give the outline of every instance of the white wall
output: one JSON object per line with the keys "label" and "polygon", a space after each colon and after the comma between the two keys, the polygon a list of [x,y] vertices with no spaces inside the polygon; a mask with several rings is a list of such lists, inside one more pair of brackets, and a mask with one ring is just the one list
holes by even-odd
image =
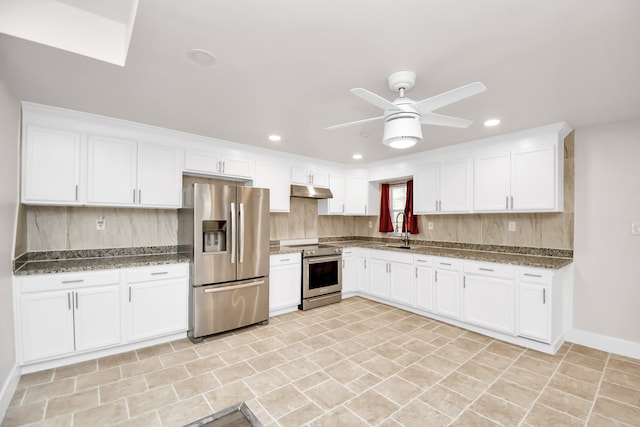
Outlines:
{"label": "white wall", "polygon": [[640,223],[640,118],[632,120],[580,129],[575,132],[575,223],[574,258],[575,264],[574,305],[574,328],[578,337],[583,341],[611,341],[636,351],[640,348],[640,235],[631,235],[631,222]]}
{"label": "white wall", "polygon": [[0,420],[2,419],[15,388],[15,377],[16,367],[14,337],[12,264],[14,248],[14,236],[16,225],[16,217],[18,198],[18,161],[19,133],[20,121],[19,117],[20,106],[18,100],[10,94],[9,90],[0,77],[0,154],[0,228]]}

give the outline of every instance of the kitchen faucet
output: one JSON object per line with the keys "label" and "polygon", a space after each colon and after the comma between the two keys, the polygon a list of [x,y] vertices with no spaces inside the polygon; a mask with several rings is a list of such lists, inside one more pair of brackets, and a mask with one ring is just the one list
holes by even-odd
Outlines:
{"label": "kitchen faucet", "polygon": [[396,231],[398,228],[398,219],[401,214],[403,217],[403,221],[405,224],[406,222],[404,236],[403,234],[402,239],[404,246],[409,246],[409,239],[408,222],[406,214],[403,212],[399,212],[396,216],[395,222],[396,226]]}

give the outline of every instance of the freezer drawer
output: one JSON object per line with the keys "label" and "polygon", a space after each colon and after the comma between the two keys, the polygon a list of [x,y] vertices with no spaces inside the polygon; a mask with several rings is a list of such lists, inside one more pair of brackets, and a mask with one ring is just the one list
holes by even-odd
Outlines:
{"label": "freezer drawer", "polygon": [[192,286],[192,307],[190,318],[189,336],[194,340],[204,336],[226,331],[268,320],[269,310],[269,281],[268,277],[236,282],[228,284],[205,286]]}

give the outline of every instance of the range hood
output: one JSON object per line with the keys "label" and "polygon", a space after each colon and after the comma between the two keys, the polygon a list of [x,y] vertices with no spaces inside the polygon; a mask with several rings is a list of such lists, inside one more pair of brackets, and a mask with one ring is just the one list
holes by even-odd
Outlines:
{"label": "range hood", "polygon": [[326,199],[333,198],[331,191],[327,188],[319,187],[308,185],[297,185],[291,184],[291,197],[311,198],[316,199]]}

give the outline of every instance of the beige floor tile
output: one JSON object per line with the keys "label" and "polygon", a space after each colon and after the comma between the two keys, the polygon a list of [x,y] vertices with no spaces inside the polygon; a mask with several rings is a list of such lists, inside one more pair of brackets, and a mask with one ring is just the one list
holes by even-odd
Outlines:
{"label": "beige floor tile", "polygon": [[244,379],[243,381],[252,391],[255,395],[262,395],[274,390],[275,389],[283,386],[289,383],[290,381],[285,375],[275,368],[258,373],[250,377]]}
{"label": "beige floor tile", "polygon": [[196,376],[206,372],[213,371],[228,365],[217,355],[207,355],[200,359],[190,362],[189,362],[184,365],[187,370],[192,376]]}
{"label": "beige floor tile", "polygon": [[356,394],[360,394],[367,390],[371,388],[382,381],[381,378],[369,373],[368,373],[347,384],[346,383],[346,387]]}
{"label": "beige floor tile", "polygon": [[336,380],[342,384],[346,384],[360,377],[368,372],[367,370],[363,368],[349,360],[343,360],[326,368],[325,368],[324,372],[328,375]]}
{"label": "beige floor tile", "polygon": [[549,386],[559,390],[587,400],[593,400],[597,390],[597,384],[589,383],[559,374],[555,374],[549,382]]}
{"label": "beige floor tile", "polygon": [[301,343],[296,344],[290,344],[283,347],[277,350],[277,352],[288,360],[291,361],[304,357],[313,352],[314,350]]}
{"label": "beige floor tile", "polygon": [[57,417],[45,419],[41,421],[27,425],[30,427],[72,427],[73,423],[73,414],[65,414]]}
{"label": "beige floor tile", "polygon": [[13,395],[9,404],[9,406],[17,406],[22,404],[24,396],[26,395],[26,389],[24,388],[17,388]]}
{"label": "beige floor tile", "polygon": [[174,350],[175,351],[177,352],[187,348],[192,348],[196,346],[198,344],[194,344],[189,338],[185,338],[183,339],[182,339],[170,342],[170,344]]}
{"label": "beige floor tile", "polygon": [[421,367],[422,366],[443,375],[447,375],[454,371],[460,364],[456,362],[451,361],[441,357],[435,354],[430,354],[417,363],[419,363]]}
{"label": "beige floor tile", "polygon": [[471,409],[489,419],[497,422],[505,426],[518,425],[527,412],[524,408],[510,403],[506,401],[488,394],[483,394],[471,405]]}
{"label": "beige floor tile", "polygon": [[362,419],[371,425],[375,425],[381,422],[385,419],[389,417],[401,407],[375,392],[370,390],[359,395],[345,404],[346,407],[357,415]]}
{"label": "beige floor tile", "polygon": [[375,386],[373,390],[400,406],[403,406],[415,398],[423,392],[423,388],[415,385],[398,376],[392,376]]}
{"label": "beige floor tile", "polygon": [[422,427],[426,425],[433,427],[442,426],[447,426],[451,423],[452,419],[419,400],[416,400],[401,408],[398,412],[393,415],[393,419],[399,423],[402,427]]}
{"label": "beige floor tile", "polygon": [[552,375],[557,368],[557,365],[541,361],[541,360],[527,356],[528,355],[523,354],[514,362],[512,366],[518,368],[532,372],[538,375],[544,376],[548,377]]}
{"label": "beige floor tile", "polygon": [[314,336],[306,339],[302,341],[303,344],[315,351],[327,348],[339,341],[330,337],[327,333],[322,335]]}
{"label": "beige floor tile", "polygon": [[[565,357],[565,361],[573,363],[573,364],[592,369],[601,372],[605,370],[606,360],[601,359],[588,356],[575,352],[569,352]],[[640,366],[639,369],[640,372]]]}
{"label": "beige floor tile", "polygon": [[245,361],[258,355],[249,345],[243,345],[223,352],[219,353],[219,355],[228,365],[232,365],[241,362]]}
{"label": "beige floor tile", "polygon": [[453,422],[450,426],[461,427],[487,427],[500,426],[495,422],[488,419],[477,413],[472,410],[467,410],[455,420]]}
{"label": "beige floor tile", "polygon": [[360,352],[348,358],[351,360],[351,361],[360,365],[378,356],[377,354],[368,349],[365,350]]}
{"label": "beige floor tile", "polygon": [[174,351],[169,343],[165,343],[147,347],[136,350],[137,355],[140,360],[147,359],[153,357],[159,356],[163,354],[170,353]]}
{"label": "beige floor tile", "polygon": [[275,337],[269,337],[248,345],[258,354],[267,353],[281,348],[285,345]]}
{"label": "beige floor tile", "polygon": [[291,412],[311,402],[306,396],[291,385],[286,385],[256,399],[274,418],[278,419]]}
{"label": "beige floor tile", "polygon": [[249,401],[255,398],[255,394],[242,382],[237,382],[232,384],[220,387],[214,390],[204,393],[204,397],[208,402],[213,411],[219,411],[243,401]]}
{"label": "beige floor tile", "polygon": [[526,409],[530,409],[537,397],[539,393],[523,386],[500,378],[487,390],[493,395],[520,406]]}
{"label": "beige floor tile", "polygon": [[101,370],[108,369],[131,363],[138,361],[137,354],[135,351],[130,351],[128,352],[122,353],[104,357],[98,359],[98,369]]}
{"label": "beige floor tile", "polygon": [[131,396],[126,399],[130,415],[133,418],[151,411],[154,411],[177,402],[177,397],[173,389],[173,386],[166,386]]}
{"label": "beige floor tile", "polygon": [[286,359],[277,352],[273,351],[274,352],[265,353],[246,360],[257,372],[265,371],[283,364],[288,363],[287,359]]}
{"label": "beige floor tile", "polygon": [[284,416],[277,420],[281,427],[298,427],[304,425],[311,420],[321,416],[326,412],[314,403],[309,403],[297,409],[296,409]]}
{"label": "beige floor tile", "polygon": [[509,358],[515,359],[523,353],[524,349],[520,347],[499,341],[494,341],[486,347],[487,351]]}
{"label": "beige floor tile", "polygon": [[2,427],[14,427],[43,420],[46,406],[46,400],[42,400],[35,403],[28,404],[21,406],[14,406],[8,408],[2,421]]}
{"label": "beige floor tile", "polygon": [[523,423],[528,426],[540,427],[557,426],[583,426],[584,422],[569,415],[562,413],[544,405],[537,403],[527,415]]}
{"label": "beige floor tile", "polygon": [[159,409],[157,412],[163,426],[181,426],[198,420],[212,414],[213,412],[206,400],[201,394],[190,399],[178,402]]}
{"label": "beige floor tile", "polygon": [[148,391],[147,385],[144,377],[141,375],[134,377],[125,379],[121,381],[101,386],[99,390],[101,402],[103,404],[117,400],[121,398],[124,398]]}
{"label": "beige floor tile", "polygon": [[538,392],[543,389],[549,380],[549,377],[538,375],[532,372],[515,367],[512,366],[505,371],[501,377],[501,378]]}
{"label": "beige floor tile", "polygon": [[181,381],[189,377],[189,374],[182,364],[153,372],[145,375],[145,379],[147,382],[149,389],[157,388],[166,385]]}
{"label": "beige floor tile", "polygon": [[598,384],[602,377],[602,371],[598,371],[588,368],[571,363],[564,360],[560,365],[557,372],[564,375],[586,382],[594,384]]}
{"label": "beige floor tile", "polygon": [[604,374],[603,380],[611,383],[620,385],[637,390],[640,390],[640,375],[633,375],[620,370],[610,369],[608,366]]}
{"label": "beige floor tile", "polygon": [[47,403],[45,418],[52,418],[61,415],[75,412],[94,407],[99,405],[99,396],[98,387],[95,388],[65,396],[61,396],[49,399]]}
{"label": "beige floor tile", "polygon": [[368,348],[367,347],[352,340],[347,341],[339,342],[332,345],[331,348],[346,357],[350,357]]}
{"label": "beige floor tile", "polygon": [[160,355],[160,359],[163,366],[166,368],[179,364],[183,364],[187,362],[195,360],[199,357],[195,350],[192,348],[186,348],[181,350],[166,354]]}
{"label": "beige floor tile", "polygon": [[406,350],[399,346],[389,342],[385,342],[374,347],[370,350],[377,354],[388,359],[393,360],[398,358],[406,353]]}
{"label": "beige floor tile", "polygon": [[17,389],[21,389],[32,386],[47,383],[53,381],[54,369],[48,369],[46,370],[22,375],[20,379],[18,384]]}
{"label": "beige floor tile", "polygon": [[471,360],[501,371],[504,371],[514,363],[514,360],[509,358],[504,357],[497,354],[486,351],[482,351],[474,356]]}
{"label": "beige floor tile", "polygon": [[411,339],[402,346],[407,350],[416,354],[423,357],[428,355],[432,353],[437,350],[437,347],[422,340],[415,339],[411,335]]}
{"label": "beige floor tile", "polygon": [[610,358],[607,364],[607,368],[637,376],[640,376],[640,365],[636,363],[631,362],[614,358]]}
{"label": "beige floor tile", "polygon": [[480,381],[459,373],[457,371],[444,378],[440,383],[440,384],[470,399],[475,399],[488,388],[488,385]]}
{"label": "beige floor tile", "polygon": [[434,354],[446,360],[454,362],[459,364],[463,364],[474,356],[474,353],[465,350],[461,348],[454,346],[451,343],[435,351]]}
{"label": "beige floor tile", "polygon": [[344,356],[330,348],[324,348],[307,355],[306,359],[311,362],[314,362],[317,366],[323,367],[331,365],[335,363],[344,359]]}
{"label": "beige floor tile", "polygon": [[550,387],[547,387],[538,398],[538,402],[542,404],[568,414],[574,417],[582,420],[586,420],[591,409],[592,402],[567,393],[562,392]]}
{"label": "beige floor tile", "polygon": [[121,399],[110,403],[75,412],[73,415],[73,424],[79,426],[105,426],[127,420],[128,416],[127,406],[125,400]]}
{"label": "beige floor tile", "polygon": [[330,379],[308,389],[304,393],[305,395],[325,411],[331,410],[336,407],[355,396],[356,395],[334,379]]}
{"label": "beige floor tile", "polygon": [[26,389],[26,393],[23,399],[23,405],[36,402],[36,401],[45,400],[53,397],[72,394],[75,390],[75,378],[68,378],[62,380],[31,386]]}
{"label": "beige floor tile", "polygon": [[313,373],[320,370],[320,367],[303,357],[293,361],[280,366],[277,369],[287,376],[291,381],[295,381],[300,379]]}
{"label": "beige floor tile", "polygon": [[338,426],[361,427],[366,427],[370,425],[343,406],[341,406],[309,423],[311,427],[334,427]]}
{"label": "beige floor tile", "polygon": [[207,372],[197,376],[189,378],[173,383],[173,387],[180,401],[183,400],[189,399],[195,396],[220,387],[221,385],[211,372]]}
{"label": "beige floor tile", "polygon": [[600,386],[599,395],[606,398],[628,404],[633,406],[640,407],[640,391],[626,387],[610,383],[605,381]]}
{"label": "beige floor tile", "polygon": [[397,373],[404,368],[400,365],[392,361],[380,356],[377,356],[371,359],[370,359],[362,364],[362,367],[366,369],[371,373],[380,377],[385,378]]}
{"label": "beige floor tile", "polygon": [[437,333],[440,335],[450,338],[456,338],[464,334],[466,330],[453,326],[441,323],[440,325],[433,329],[433,332]]}
{"label": "beige floor tile", "polygon": [[161,423],[156,412],[154,411],[130,419],[119,423],[115,424],[116,427],[162,427]]}
{"label": "beige floor tile", "polygon": [[123,365],[120,367],[123,378],[128,378],[144,374],[163,369],[163,367],[160,361],[159,357],[151,357],[129,364]]}
{"label": "beige floor tile", "polygon": [[100,370],[96,372],[77,376],[76,381],[76,391],[79,391],[111,383],[116,382],[121,380],[121,372],[119,367],[114,367],[112,368]]}
{"label": "beige floor tile", "polygon": [[598,358],[605,360],[608,358],[608,353],[603,351],[588,347],[576,344],[573,344],[569,350],[569,352],[573,352],[581,354],[587,356]]}
{"label": "beige floor tile", "polygon": [[476,353],[486,347],[487,343],[482,343],[468,338],[463,335],[451,341],[450,345],[467,351],[471,353]]}
{"label": "beige floor tile", "polygon": [[638,365],[639,365],[638,368],[640,368],[640,359],[633,358],[625,356],[612,353],[610,355],[609,361],[614,360],[624,361]]}
{"label": "beige floor tile", "polygon": [[461,373],[478,380],[486,383],[491,384],[502,374],[502,371],[492,368],[474,361],[468,361],[458,368],[457,372]]}
{"label": "beige floor tile", "polygon": [[245,362],[241,362],[234,365],[217,369],[213,372],[216,377],[220,382],[221,384],[226,385],[231,383],[251,376],[255,374],[256,372],[252,367]]}
{"label": "beige floor tile", "polygon": [[598,397],[593,408],[593,412],[608,418],[628,424],[632,425],[636,425],[640,424],[640,408],[638,407],[629,405],[605,398]]}
{"label": "beige floor tile", "polygon": [[202,358],[212,355],[216,355],[219,353],[230,349],[230,347],[227,343],[222,340],[218,340],[214,341],[206,341],[194,347],[194,351]]}
{"label": "beige floor tile", "polygon": [[607,418],[600,415],[596,413],[592,413],[586,425],[588,427],[636,427]]}
{"label": "beige floor tile", "polygon": [[97,370],[97,362],[95,359],[87,361],[61,367],[55,369],[54,380],[58,380],[68,378],[87,373],[94,372]]}
{"label": "beige floor tile", "polygon": [[428,404],[442,413],[454,419],[460,415],[472,401],[459,394],[439,385],[435,385],[419,397],[420,400]]}

